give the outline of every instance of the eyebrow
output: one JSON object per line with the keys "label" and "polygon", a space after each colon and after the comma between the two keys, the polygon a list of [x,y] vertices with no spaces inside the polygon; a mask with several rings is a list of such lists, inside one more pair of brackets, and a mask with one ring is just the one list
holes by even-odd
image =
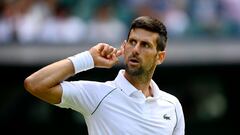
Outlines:
{"label": "eyebrow", "polygon": [[[152,45],[154,45],[152,43],[146,40],[141,40],[140,42],[146,43]],[[129,37],[128,41],[129,39],[129,41],[132,40],[139,41],[137,39],[133,37]]]}
{"label": "eyebrow", "polygon": [[143,40],[143,41],[140,42],[146,43],[150,45],[153,45],[151,42]]}

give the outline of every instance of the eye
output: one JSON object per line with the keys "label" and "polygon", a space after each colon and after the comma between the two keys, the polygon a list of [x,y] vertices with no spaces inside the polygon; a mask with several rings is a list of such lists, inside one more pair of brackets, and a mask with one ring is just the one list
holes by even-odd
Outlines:
{"label": "eye", "polygon": [[135,40],[131,39],[130,38],[129,43],[130,45],[135,46],[137,42]]}
{"label": "eye", "polygon": [[147,42],[143,42],[142,45],[144,48],[150,48],[151,47]]}

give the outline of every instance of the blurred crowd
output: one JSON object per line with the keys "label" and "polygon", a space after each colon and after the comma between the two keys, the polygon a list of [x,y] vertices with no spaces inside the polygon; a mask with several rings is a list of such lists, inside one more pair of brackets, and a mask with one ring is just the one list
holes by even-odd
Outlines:
{"label": "blurred crowd", "polygon": [[126,38],[126,37],[131,20],[137,16],[142,15],[148,15],[158,17],[164,22],[167,27],[168,31],[170,37],[234,37],[240,37],[240,0],[0,0],[0,44],[4,44],[16,42],[20,44],[38,43],[59,44],[76,44],[80,42],[108,42],[117,44]]}

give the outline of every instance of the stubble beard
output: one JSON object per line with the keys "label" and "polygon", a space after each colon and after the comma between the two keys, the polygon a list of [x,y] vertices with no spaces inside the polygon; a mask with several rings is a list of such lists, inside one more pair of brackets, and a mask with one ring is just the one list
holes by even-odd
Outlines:
{"label": "stubble beard", "polygon": [[144,67],[142,66],[137,67],[133,67],[129,66],[126,62],[125,67],[125,69],[126,73],[134,77],[141,78],[145,80],[147,80],[151,78],[153,73],[156,66],[152,65],[151,66],[149,65],[150,66],[148,70],[144,69]]}
{"label": "stubble beard", "polygon": [[142,66],[138,68],[130,68],[126,63],[125,66],[125,71],[130,75],[135,76],[139,76],[144,74],[144,70]]}

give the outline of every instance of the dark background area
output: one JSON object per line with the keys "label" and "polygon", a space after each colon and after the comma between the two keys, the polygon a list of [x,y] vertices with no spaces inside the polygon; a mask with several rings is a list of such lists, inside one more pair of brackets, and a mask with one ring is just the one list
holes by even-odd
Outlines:
{"label": "dark background area", "polygon": [[[237,122],[238,111],[238,95],[239,86],[238,86],[240,71],[240,64],[227,65],[196,65],[176,66],[163,65],[158,67],[153,78],[161,89],[175,95],[179,99],[182,104],[186,123],[186,135],[206,135],[219,134],[217,135],[233,134],[237,132],[237,124],[232,124]],[[10,134],[33,134],[37,133],[50,134],[77,134],[82,135],[87,134],[86,126],[81,115],[71,110],[66,109],[62,109],[46,103],[32,96],[24,89],[23,84],[24,79],[29,75],[43,66],[45,65],[34,66],[2,65],[0,68],[1,79],[0,77],[1,86],[0,107],[0,119],[1,131]],[[102,81],[113,80],[122,66],[117,66],[111,69],[94,69],[80,73],[69,80],[79,80],[77,79]],[[216,98],[216,101],[212,101],[207,99],[215,99],[212,93],[216,93],[222,98]],[[206,106],[213,103],[209,111],[208,107],[202,107],[201,104],[206,102]],[[211,108],[218,108],[214,111],[211,111]]]}

